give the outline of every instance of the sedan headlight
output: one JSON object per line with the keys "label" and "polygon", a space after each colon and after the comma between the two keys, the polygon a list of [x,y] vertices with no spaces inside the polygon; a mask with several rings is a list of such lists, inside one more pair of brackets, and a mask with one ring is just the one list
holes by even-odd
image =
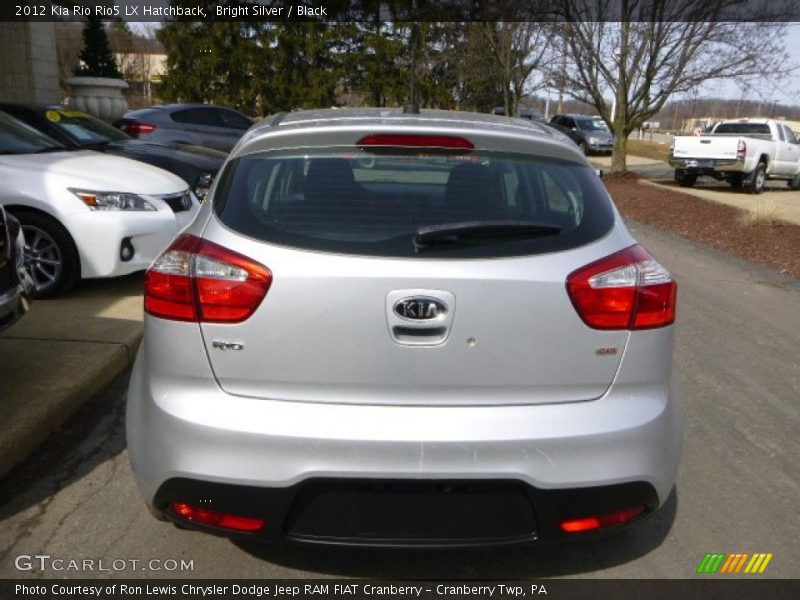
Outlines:
{"label": "sedan headlight", "polygon": [[74,194],[93,210],[116,211],[157,211],[156,207],[144,198],[136,194],[115,192],[98,192],[85,190],[69,189]]}
{"label": "sedan headlight", "polygon": [[589,137],[588,140],[589,144],[595,145],[600,143],[600,139],[596,137]]}

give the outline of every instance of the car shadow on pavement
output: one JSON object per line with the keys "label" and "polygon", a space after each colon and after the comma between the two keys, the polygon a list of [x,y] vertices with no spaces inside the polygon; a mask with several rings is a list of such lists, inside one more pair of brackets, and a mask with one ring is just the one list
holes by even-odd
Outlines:
{"label": "car shadow on pavement", "polygon": [[285,543],[262,544],[245,541],[234,541],[236,546],[255,557],[287,568],[352,578],[432,579],[518,579],[594,572],[630,562],[658,548],[669,532],[675,519],[678,503],[678,493],[674,488],[661,510],[641,524],[597,539],[497,548],[450,549],[406,549],[312,546],[304,546]]}
{"label": "car shadow on pavement", "polygon": [[46,506],[55,494],[79,480],[103,463],[122,452],[126,448],[124,420],[126,391],[131,369],[127,369],[112,381],[110,385],[91,399],[55,431],[50,436],[46,441],[5,477],[0,485],[0,522],[35,506]]}

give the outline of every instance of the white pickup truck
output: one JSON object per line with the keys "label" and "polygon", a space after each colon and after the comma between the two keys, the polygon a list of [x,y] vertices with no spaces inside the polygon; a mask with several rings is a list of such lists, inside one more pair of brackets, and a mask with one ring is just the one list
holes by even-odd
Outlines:
{"label": "white pickup truck", "polygon": [[784,179],[792,189],[800,189],[800,141],[784,121],[763,119],[740,119],[722,121],[716,124],[710,133],[697,136],[680,136],[673,138],[669,164],[675,168],[675,178],[681,186],[689,187],[695,184],[698,176],[704,175],[727,181],[735,188],[740,188],[758,194],[764,189],[767,179]]}

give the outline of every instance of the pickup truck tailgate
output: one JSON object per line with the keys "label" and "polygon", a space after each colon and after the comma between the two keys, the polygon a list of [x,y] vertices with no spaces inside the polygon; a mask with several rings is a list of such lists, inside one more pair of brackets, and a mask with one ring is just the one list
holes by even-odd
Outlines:
{"label": "pickup truck tailgate", "polygon": [[727,160],[736,160],[740,137],[736,136],[732,137],[716,136],[679,136],[674,139],[673,157],[678,158],[704,159]]}

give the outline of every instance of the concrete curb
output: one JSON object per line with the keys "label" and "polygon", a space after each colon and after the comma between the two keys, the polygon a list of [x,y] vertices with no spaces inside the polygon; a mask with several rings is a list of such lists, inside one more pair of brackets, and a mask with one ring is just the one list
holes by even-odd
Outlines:
{"label": "concrete curb", "polygon": [[141,276],[85,284],[74,294],[63,299],[34,302],[31,313],[0,336],[0,460],[0,479],[9,472],[52,434],[73,414],[132,364],[142,337]]}

